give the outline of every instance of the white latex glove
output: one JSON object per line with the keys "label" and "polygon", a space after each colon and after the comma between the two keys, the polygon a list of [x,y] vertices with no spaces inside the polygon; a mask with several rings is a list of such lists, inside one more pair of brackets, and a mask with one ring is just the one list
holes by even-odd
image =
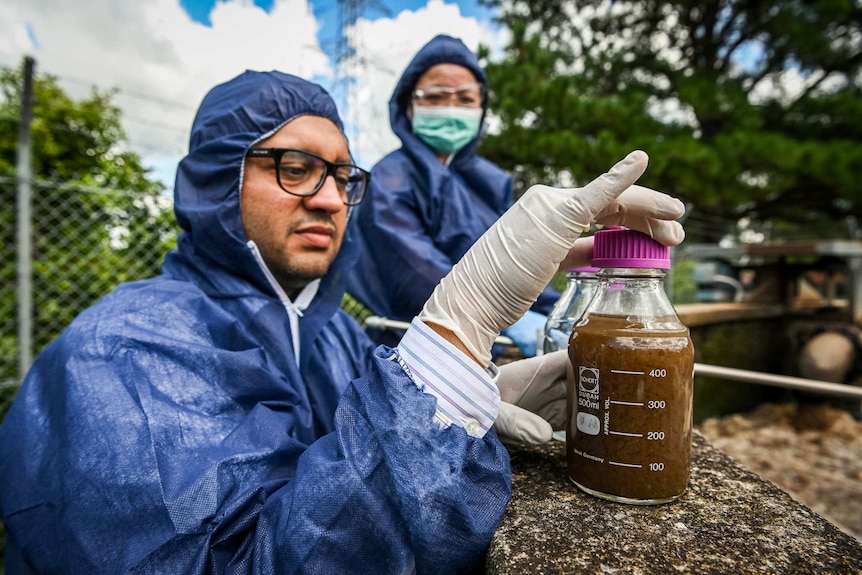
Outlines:
{"label": "white latex glove", "polygon": [[559,350],[547,354],[515,361],[499,366],[498,386],[502,402],[513,404],[539,416],[549,423],[553,429],[564,429],[566,416],[567,376],[569,361],[568,350]]}
{"label": "white latex glove", "polygon": [[665,194],[633,184],[645,171],[649,159],[643,151],[634,151],[607,172],[582,188],[554,188],[540,185],[532,186],[468,251],[436,287],[419,316],[422,321],[451,330],[482,366],[488,366],[491,358],[490,349],[497,335],[520,318],[550,281],[571,250],[576,251],[575,240],[594,223],[625,226],[646,233],[664,245],[677,245],[685,238],[682,226],[674,220],[684,214],[683,203]]}
{"label": "white latex glove", "polygon": [[561,350],[547,354],[516,361],[500,366],[498,382],[501,398],[500,414],[495,422],[495,427],[502,438],[537,444],[547,443],[552,437],[553,429],[564,429],[566,417],[567,374],[569,359],[567,350]]}
{"label": "white latex glove", "polygon": [[552,439],[553,431],[552,427],[546,420],[531,412],[509,403],[501,402],[498,415],[494,423],[494,427],[502,440],[515,440],[527,443],[538,444],[545,444]]}

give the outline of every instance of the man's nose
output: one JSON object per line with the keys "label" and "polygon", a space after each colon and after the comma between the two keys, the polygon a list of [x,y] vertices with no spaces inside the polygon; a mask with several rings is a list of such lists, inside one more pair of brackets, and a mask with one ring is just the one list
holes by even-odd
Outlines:
{"label": "man's nose", "polygon": [[344,203],[342,195],[339,191],[333,175],[327,174],[321,187],[314,195],[305,198],[305,203],[309,209],[321,209],[331,213],[335,213],[347,207]]}

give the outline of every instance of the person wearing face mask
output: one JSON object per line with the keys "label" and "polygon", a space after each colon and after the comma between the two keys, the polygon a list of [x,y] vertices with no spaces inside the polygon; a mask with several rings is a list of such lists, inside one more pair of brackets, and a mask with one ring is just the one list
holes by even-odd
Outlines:
{"label": "person wearing face mask", "polygon": [[[352,218],[361,245],[359,262],[347,280],[348,292],[376,315],[401,322],[414,318],[439,281],[477,240],[513,203],[512,179],[504,170],[476,154],[488,108],[488,79],[477,58],[460,39],[439,34],[418,51],[404,71],[389,102],[390,124],[403,145],[380,160],[373,168],[369,193]],[[522,318],[503,331],[528,358],[536,353],[537,329],[540,333],[559,293],[548,286]],[[397,344],[401,334],[397,331],[369,329],[369,333],[378,343]]]}

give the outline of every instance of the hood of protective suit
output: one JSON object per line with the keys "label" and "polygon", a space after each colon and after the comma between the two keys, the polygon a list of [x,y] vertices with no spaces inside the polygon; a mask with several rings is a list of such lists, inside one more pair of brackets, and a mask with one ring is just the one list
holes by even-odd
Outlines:
{"label": "hood of protective suit", "polygon": [[[422,75],[435,65],[445,63],[460,65],[470,70],[482,87],[484,96],[482,106],[483,112],[482,123],[487,112],[488,100],[488,80],[476,57],[461,40],[445,35],[438,35],[429,42],[416,54],[403,73],[397,84],[389,103],[390,121],[392,129],[402,142],[405,149],[412,155],[423,157],[429,155],[436,160],[435,153],[426,146],[412,131],[412,123],[407,112],[415,86]],[[467,162],[475,156],[482,131],[480,128],[480,135],[456,153],[452,161],[453,165]]]}
{"label": "hood of protective suit", "polygon": [[[248,291],[242,284],[249,282],[258,289],[271,294],[272,288],[263,271],[249,251],[240,213],[240,189],[245,152],[255,143],[268,137],[294,118],[304,115],[314,115],[329,118],[343,133],[343,126],[333,100],[321,87],[294,76],[275,71],[269,72],[247,71],[234,80],[215,87],[205,96],[192,126],[188,155],[180,162],[177,173],[174,196],[174,212],[183,232],[179,238],[178,257],[191,266],[213,266],[238,280],[219,285],[211,281],[215,290],[234,289],[235,293],[221,295],[240,295]],[[355,259],[355,245],[345,236],[340,253],[321,285],[321,294],[341,286],[342,271]]]}

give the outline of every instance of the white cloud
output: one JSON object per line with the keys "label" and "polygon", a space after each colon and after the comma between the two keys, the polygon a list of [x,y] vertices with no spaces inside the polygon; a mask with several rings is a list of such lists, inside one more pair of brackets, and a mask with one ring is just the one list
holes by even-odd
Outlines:
{"label": "white cloud", "polygon": [[[113,0],[3,0],[0,4],[0,66],[19,66],[24,55],[34,56],[38,73],[57,76],[63,89],[75,98],[85,96],[92,87],[120,90],[113,101],[123,109],[123,119],[130,146],[155,170],[154,175],[171,186],[177,162],[186,151],[189,129],[197,106],[209,88],[248,69],[267,70],[276,69],[311,79],[330,78],[328,88],[333,91],[341,85],[317,35],[321,24],[315,20],[309,0],[276,0],[269,15],[248,0],[219,0],[210,15],[211,27],[192,21],[176,0],[138,0],[132,3]],[[457,4],[447,4],[442,0],[430,0],[425,7],[372,21],[360,18],[351,34],[357,49],[355,107],[342,108],[344,120],[358,127],[361,135],[352,143],[362,163],[369,166],[399,143],[389,129],[388,101],[398,77],[417,50],[439,32],[461,37],[472,50],[482,44],[498,47],[504,39],[487,23],[463,16]],[[36,40],[32,42],[28,25]]]}
{"label": "white cloud", "polygon": [[[333,73],[316,37],[318,25],[306,0],[277,0],[270,15],[245,0],[218,1],[210,17],[211,28],[192,21],[175,0],[141,0],[121,3],[114,0],[39,0],[4,0],[0,7],[0,66],[18,66],[25,54],[36,58],[37,72],[57,76],[62,87],[75,98],[87,94],[92,86],[120,89],[114,101],[123,109],[124,126],[132,148],[141,154],[147,164],[156,168],[156,175],[171,186],[176,163],[186,151],[189,129],[197,106],[209,88],[248,69],[268,70],[277,69],[306,77]],[[27,33],[28,24],[34,32],[38,44],[33,45]]]}

